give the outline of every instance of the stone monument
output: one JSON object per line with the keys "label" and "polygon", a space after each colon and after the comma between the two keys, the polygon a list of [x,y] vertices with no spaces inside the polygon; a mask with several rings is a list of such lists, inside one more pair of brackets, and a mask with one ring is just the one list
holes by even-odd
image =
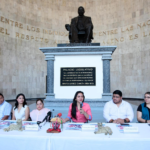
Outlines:
{"label": "stone monument", "polygon": [[[52,109],[56,107],[63,108],[65,108],[66,113],[64,117],[66,117],[68,110],[69,105],[72,103],[73,97],[76,91],[83,91],[85,95],[85,101],[92,107],[98,107],[102,106],[103,107],[106,102],[112,99],[112,95],[110,92],[110,62],[112,58],[111,56],[115,50],[117,46],[100,46],[100,43],[90,43],[93,37],[92,33],[93,27],[92,22],[90,17],[84,17],[84,8],[79,6],[78,10],[79,16],[71,20],[71,25],[66,25],[66,27],[69,31],[70,37],[70,44],[60,44],[56,47],[51,47],[39,48],[45,55],[45,59],[47,62],[47,79],[46,83],[47,87],[46,88],[47,90],[45,94],[47,98],[44,100],[46,108]],[[79,32],[84,31],[84,36],[80,36]]]}
{"label": "stone monument", "polygon": [[46,93],[45,106],[51,108],[49,107],[58,106],[60,107],[65,106],[69,106],[76,91],[79,90],[83,91],[85,93],[86,101],[92,106],[104,106],[105,102],[111,100],[112,96],[110,92],[110,62],[112,58],[111,55],[115,50],[117,46],[80,46],[76,47],[53,47],[39,48],[45,55],[45,59],[47,62],[47,89]]}

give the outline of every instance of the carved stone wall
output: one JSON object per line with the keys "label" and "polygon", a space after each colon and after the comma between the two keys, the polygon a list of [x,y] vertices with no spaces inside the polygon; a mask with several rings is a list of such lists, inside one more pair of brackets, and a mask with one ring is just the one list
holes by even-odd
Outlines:
{"label": "carved stone wall", "polygon": [[117,48],[112,57],[112,61],[110,62],[111,70],[111,81],[110,79],[111,87],[111,92],[117,89],[122,90],[124,97],[142,97],[145,92],[149,90],[150,70],[150,26],[150,0],[121,0],[75,0],[73,1],[67,0],[8,0],[1,0],[0,11],[0,86],[0,91],[4,94],[6,99],[14,99],[18,93],[23,92],[28,98],[43,97],[46,90],[46,64],[43,53],[39,49],[39,47],[55,46],[59,43],[68,43],[68,34],[64,26],[66,23],[70,23],[71,18],[77,16],[77,8],[81,6],[85,7],[85,16],[92,16],[92,21],[94,25],[94,42],[100,42],[101,46],[116,45]]}

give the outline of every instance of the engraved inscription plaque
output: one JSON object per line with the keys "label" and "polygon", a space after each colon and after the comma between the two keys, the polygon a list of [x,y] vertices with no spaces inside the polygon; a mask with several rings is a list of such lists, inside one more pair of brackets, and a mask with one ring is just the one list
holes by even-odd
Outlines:
{"label": "engraved inscription plaque", "polygon": [[61,78],[60,83],[61,81],[60,85],[63,86],[95,86],[96,84],[96,68],[94,67],[73,67],[71,68],[61,68]]}

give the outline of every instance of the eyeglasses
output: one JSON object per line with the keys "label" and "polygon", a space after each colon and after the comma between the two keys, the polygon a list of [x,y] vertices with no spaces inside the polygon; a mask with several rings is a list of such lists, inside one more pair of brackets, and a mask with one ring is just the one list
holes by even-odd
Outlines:
{"label": "eyeglasses", "polygon": [[146,100],[146,98],[150,99],[150,97],[144,97]]}
{"label": "eyeglasses", "polygon": [[113,96],[113,98],[120,98],[120,96]]}

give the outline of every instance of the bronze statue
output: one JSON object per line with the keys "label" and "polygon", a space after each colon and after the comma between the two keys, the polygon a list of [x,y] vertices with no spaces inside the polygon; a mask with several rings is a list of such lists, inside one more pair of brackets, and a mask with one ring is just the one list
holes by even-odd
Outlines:
{"label": "bronze statue", "polygon": [[71,21],[71,25],[67,24],[65,26],[68,31],[69,31],[69,35],[70,43],[91,43],[91,39],[93,39],[93,25],[91,19],[91,17],[84,16],[85,11],[83,7],[81,5],[78,9],[78,12],[79,16],[72,19]]}

